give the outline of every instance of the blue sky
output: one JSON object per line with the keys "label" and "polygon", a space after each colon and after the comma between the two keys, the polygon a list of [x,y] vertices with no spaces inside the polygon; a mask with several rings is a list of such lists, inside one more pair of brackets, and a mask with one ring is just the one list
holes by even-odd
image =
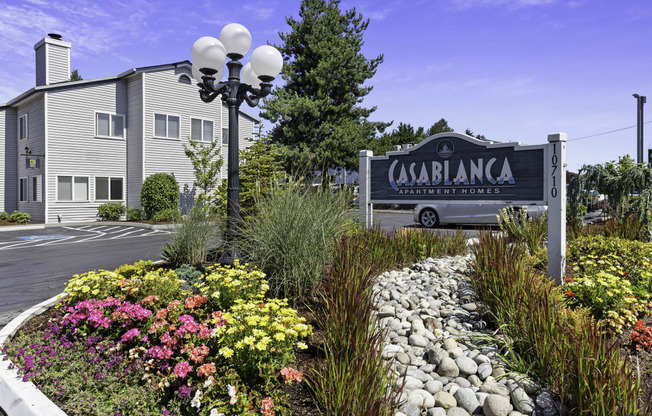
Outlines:
{"label": "blue sky", "polygon": [[[472,130],[494,140],[537,144],[546,142],[548,133],[561,131],[568,133],[568,168],[575,171],[583,164],[601,163],[625,154],[636,156],[636,132],[635,128],[579,140],[575,139],[636,125],[636,101],[632,93],[648,96],[644,120],[652,122],[652,24],[652,2],[648,0],[451,0],[411,1],[345,0],[340,4],[343,9],[355,8],[371,21],[365,36],[363,52],[369,59],[383,53],[385,58],[371,84],[375,87],[362,104],[377,107],[372,120],[402,122],[427,127],[443,116],[456,131]],[[115,75],[134,67],[162,64],[190,59],[190,49],[195,39],[206,35],[217,36],[224,25],[231,22],[243,23],[252,33],[254,47],[268,42],[279,43],[278,32],[288,32],[285,16],[298,16],[299,0],[236,1],[52,0],[0,1],[0,104],[34,86],[34,44],[48,33],[59,33],[72,44],[72,65],[86,79]],[[645,156],[652,145],[652,123],[646,125]],[[257,109],[244,109],[257,115]]]}

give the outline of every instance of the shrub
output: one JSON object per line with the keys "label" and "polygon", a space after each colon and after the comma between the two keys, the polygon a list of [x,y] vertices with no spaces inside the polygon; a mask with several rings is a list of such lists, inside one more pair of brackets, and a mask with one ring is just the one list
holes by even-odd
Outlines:
{"label": "shrub", "polygon": [[193,290],[195,288],[196,284],[200,282],[200,278],[209,270],[199,264],[196,266],[192,266],[187,264],[183,264],[183,265],[175,270],[175,272],[178,278],[184,281],[183,289],[189,290]]}
{"label": "shrub", "polygon": [[529,217],[526,209],[516,209],[511,207],[499,210],[498,220],[501,231],[505,232],[511,241],[520,244],[525,244],[530,254],[534,255],[542,248],[543,242],[547,235],[547,211],[538,215],[534,218]]}
{"label": "shrub", "polygon": [[157,173],[148,177],[143,183],[141,191],[141,205],[147,219],[152,219],[155,214],[161,211],[168,209],[178,210],[180,199],[180,193],[178,184],[176,180],[172,175],[165,173]]}
{"label": "shrub", "polygon": [[125,214],[125,206],[121,203],[109,202],[103,204],[98,207],[98,212],[97,216],[103,220],[115,221],[119,220],[121,216]]}
{"label": "shrub", "polygon": [[157,212],[153,215],[152,220],[157,223],[160,222],[182,222],[182,217],[177,208],[168,208]]}
{"label": "shrub", "polygon": [[275,184],[270,188],[268,197],[257,201],[258,213],[255,217],[248,218],[244,223],[243,246],[250,259],[268,276],[272,295],[298,299],[312,295],[323,277],[326,263],[331,258],[334,240],[345,232],[347,201],[340,195],[332,195],[329,189],[313,189],[299,186],[296,182],[291,181],[282,185]]}
{"label": "shrub", "polygon": [[10,216],[6,212],[0,211],[0,221],[9,221]]}
{"label": "shrub", "polygon": [[137,208],[131,207],[130,207],[126,209],[126,213],[127,221],[139,221],[143,219],[143,211]]}
{"label": "shrub", "polygon": [[172,235],[172,240],[165,245],[162,250],[162,257],[167,261],[171,263],[173,267],[178,267],[183,264],[187,264],[194,265],[205,261],[211,240],[216,234],[219,228],[216,216],[209,214],[208,209],[198,205],[191,209],[184,223],[177,227],[176,232]]}
{"label": "shrub", "polygon": [[31,220],[31,215],[27,213],[19,211],[14,211],[9,218],[9,221],[12,222],[21,224],[25,224],[30,222]]}

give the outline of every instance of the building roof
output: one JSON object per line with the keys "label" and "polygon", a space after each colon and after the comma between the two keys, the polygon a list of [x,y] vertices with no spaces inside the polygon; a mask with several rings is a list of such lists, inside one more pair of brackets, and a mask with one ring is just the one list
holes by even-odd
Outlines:
{"label": "building roof", "polygon": [[[15,106],[24,100],[38,93],[43,92],[100,84],[112,82],[126,78],[141,73],[155,72],[182,67],[186,67],[190,70],[192,66],[191,61],[185,60],[179,62],[166,64],[156,65],[130,69],[116,76],[106,77],[88,80],[74,81],[66,81],[48,85],[38,86],[32,88],[3,104],[0,104],[0,109]],[[254,120],[256,123],[260,123],[261,119],[241,109],[240,112]]]}

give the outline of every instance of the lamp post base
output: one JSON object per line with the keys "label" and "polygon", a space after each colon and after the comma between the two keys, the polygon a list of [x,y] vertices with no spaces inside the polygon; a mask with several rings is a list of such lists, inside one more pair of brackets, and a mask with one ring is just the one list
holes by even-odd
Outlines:
{"label": "lamp post base", "polygon": [[226,249],[226,250],[218,260],[219,263],[225,265],[233,265],[236,260],[241,260],[242,256],[240,251],[236,245],[232,245]]}

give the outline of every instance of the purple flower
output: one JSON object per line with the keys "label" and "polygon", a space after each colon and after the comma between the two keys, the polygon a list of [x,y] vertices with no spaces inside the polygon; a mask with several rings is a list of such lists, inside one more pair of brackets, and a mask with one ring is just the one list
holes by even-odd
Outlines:
{"label": "purple flower", "polygon": [[178,397],[182,399],[190,399],[191,393],[191,389],[189,386],[183,385],[181,386],[180,386],[177,392]]}
{"label": "purple flower", "polygon": [[130,341],[141,334],[138,328],[132,328],[123,335],[122,334],[121,341],[126,342]]}

